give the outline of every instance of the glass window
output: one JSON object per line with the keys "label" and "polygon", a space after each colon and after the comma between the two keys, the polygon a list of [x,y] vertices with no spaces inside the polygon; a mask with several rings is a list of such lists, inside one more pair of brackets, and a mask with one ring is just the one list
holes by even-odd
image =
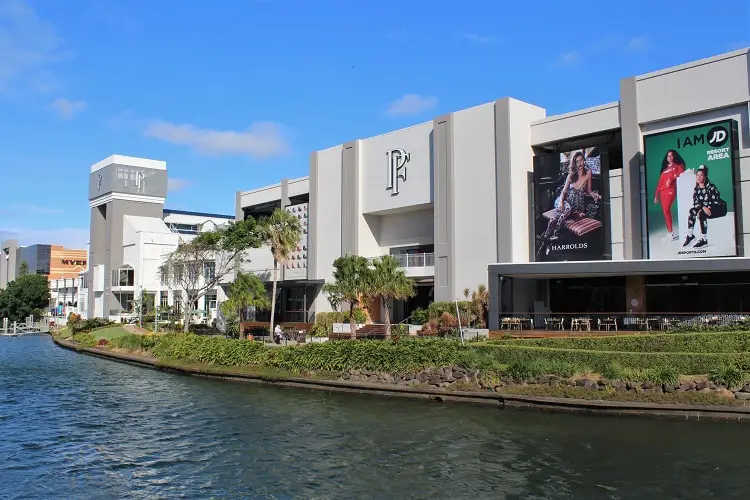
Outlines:
{"label": "glass window", "polygon": [[162,292],[160,296],[160,308],[167,308],[169,305],[169,296],[167,292]]}
{"label": "glass window", "polygon": [[204,279],[207,280],[211,280],[215,278],[215,269],[216,267],[215,262],[204,262],[203,271]]}
{"label": "glass window", "polygon": [[134,270],[131,268],[121,268],[113,270],[113,277],[112,282],[113,286],[134,286]]}
{"label": "glass window", "polygon": [[217,296],[216,292],[208,292],[204,298],[204,309],[207,313],[212,310],[217,308]]}
{"label": "glass window", "polygon": [[181,312],[182,306],[182,302],[181,297],[177,296],[174,299],[174,310],[175,314],[180,315],[182,311]]}

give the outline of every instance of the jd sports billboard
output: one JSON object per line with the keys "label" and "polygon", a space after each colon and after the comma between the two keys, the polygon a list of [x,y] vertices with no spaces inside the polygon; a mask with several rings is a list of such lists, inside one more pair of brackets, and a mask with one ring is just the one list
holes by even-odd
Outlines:
{"label": "jd sports billboard", "polygon": [[736,256],[734,180],[734,162],[737,130],[736,121],[727,120],[646,136],[644,142],[649,259],[676,259],[706,257]]}

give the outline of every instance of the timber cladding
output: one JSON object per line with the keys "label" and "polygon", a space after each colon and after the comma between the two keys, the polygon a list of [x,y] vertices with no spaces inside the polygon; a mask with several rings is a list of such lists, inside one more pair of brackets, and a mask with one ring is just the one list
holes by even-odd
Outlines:
{"label": "timber cladding", "polygon": [[52,245],[50,252],[50,269],[49,280],[64,278],[76,278],[80,272],[86,271],[88,258],[86,250],[82,250],[66,249],[62,246]]}

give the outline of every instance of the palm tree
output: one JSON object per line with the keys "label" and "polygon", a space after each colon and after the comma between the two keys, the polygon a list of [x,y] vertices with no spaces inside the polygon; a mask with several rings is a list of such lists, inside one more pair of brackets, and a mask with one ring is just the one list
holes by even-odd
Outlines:
{"label": "palm tree", "polygon": [[323,291],[327,294],[330,304],[335,308],[342,302],[348,302],[350,307],[350,330],[352,339],[356,339],[356,321],[354,313],[355,307],[360,306],[363,296],[367,295],[370,279],[370,267],[366,258],[355,255],[348,255],[336,259],[333,264],[334,268],[334,282],[324,284]]}
{"label": "palm tree", "polygon": [[222,305],[222,310],[227,312],[231,311],[237,314],[239,322],[239,338],[244,340],[244,333],[242,330],[242,311],[248,308],[252,307],[263,310],[267,310],[270,304],[270,301],[264,284],[256,275],[239,272],[236,278],[229,288],[228,292],[229,298]]}
{"label": "palm tree", "polygon": [[370,284],[366,292],[369,297],[380,297],[384,307],[384,320],[386,337],[390,339],[391,333],[391,307],[390,300],[404,300],[415,295],[415,289],[413,280],[405,276],[404,272],[399,266],[398,260],[392,256],[387,255],[373,259],[370,275]]}
{"label": "palm tree", "polygon": [[273,335],[277,285],[279,264],[284,264],[288,261],[290,256],[299,244],[302,234],[302,228],[300,222],[293,214],[282,208],[278,208],[268,217],[261,220],[260,222],[262,229],[263,238],[267,244],[269,244],[274,261],[273,284],[271,302],[271,317],[269,329],[271,335]]}

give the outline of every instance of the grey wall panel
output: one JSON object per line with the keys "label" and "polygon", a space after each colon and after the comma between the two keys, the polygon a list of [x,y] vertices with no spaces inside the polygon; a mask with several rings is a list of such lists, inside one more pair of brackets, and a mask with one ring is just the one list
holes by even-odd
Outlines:
{"label": "grey wall panel", "polygon": [[241,191],[237,191],[235,197],[235,220],[237,221],[244,220],[244,213],[241,204]]}
{"label": "grey wall panel", "polygon": [[358,140],[344,145],[342,152],[342,159],[341,228],[342,232],[341,251],[341,255],[353,254],[357,254],[358,250],[359,184]]}
{"label": "grey wall panel", "polygon": [[435,233],[435,254],[437,265],[435,271],[435,290],[434,297],[435,301],[450,301],[453,297],[453,268],[452,264],[453,254],[454,224],[453,195],[452,177],[453,171],[451,114],[435,118],[433,126],[434,203]]}
{"label": "grey wall panel", "polygon": [[281,206],[282,208],[290,205],[289,196],[289,178],[284,178],[281,182]]}
{"label": "grey wall panel", "polygon": [[497,243],[497,262],[508,262],[513,260],[512,240],[508,236],[511,232],[513,216],[513,210],[511,184],[507,179],[511,179],[510,108],[510,100],[506,98],[495,102],[495,114],[496,174],[495,179],[496,185],[497,215],[496,219],[497,223],[496,229]]}
{"label": "grey wall panel", "polygon": [[153,169],[119,165],[113,164],[89,174],[89,200],[114,192],[147,196],[166,197],[167,193],[167,171]]}
{"label": "grey wall panel", "polygon": [[2,242],[2,248],[0,248],[0,289],[5,289],[8,283],[16,279],[16,271],[18,263],[18,251],[19,245],[17,240],[7,240]]}
{"label": "grey wall panel", "polygon": [[318,242],[318,215],[319,211],[318,184],[319,179],[318,170],[318,152],[313,152],[310,156],[309,181],[308,233],[308,260],[307,275],[308,279],[314,279],[318,274],[317,268]]}
{"label": "grey wall panel", "polygon": [[639,259],[644,257],[644,246],[642,224],[642,195],[641,190],[642,138],[639,123],[636,84],[636,79],[632,77],[622,80],[620,85],[621,103],[620,107],[623,163],[622,191],[623,195],[622,203],[623,225],[623,253],[625,259]]}

